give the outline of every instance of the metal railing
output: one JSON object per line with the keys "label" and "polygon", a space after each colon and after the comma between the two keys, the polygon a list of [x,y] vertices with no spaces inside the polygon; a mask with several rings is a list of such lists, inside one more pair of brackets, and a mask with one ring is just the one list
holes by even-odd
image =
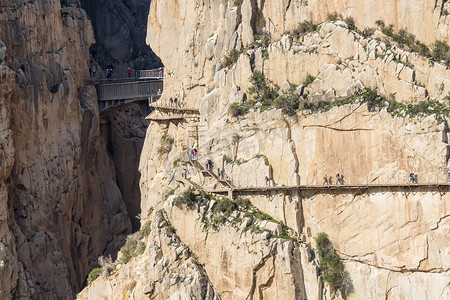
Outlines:
{"label": "metal railing", "polygon": [[158,68],[160,69],[142,70],[136,70],[135,73],[136,77],[141,78],[163,78],[164,74],[164,68]]}

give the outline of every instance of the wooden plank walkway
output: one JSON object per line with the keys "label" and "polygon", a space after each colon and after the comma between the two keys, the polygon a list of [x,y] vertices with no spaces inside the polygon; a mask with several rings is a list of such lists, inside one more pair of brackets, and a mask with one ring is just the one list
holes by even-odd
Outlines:
{"label": "wooden plank walkway", "polygon": [[376,184],[354,185],[308,185],[286,186],[277,186],[247,187],[240,187],[206,190],[208,193],[223,194],[229,194],[230,190],[234,194],[253,194],[279,192],[279,193],[286,192],[295,191],[321,193],[344,193],[348,194],[388,192],[409,192],[430,191],[446,193],[450,191],[450,184],[437,183],[435,184]]}

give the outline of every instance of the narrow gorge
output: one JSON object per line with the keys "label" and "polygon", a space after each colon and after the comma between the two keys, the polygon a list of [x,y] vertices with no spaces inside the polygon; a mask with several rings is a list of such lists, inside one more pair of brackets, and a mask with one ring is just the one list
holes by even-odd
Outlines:
{"label": "narrow gorge", "polygon": [[[447,0],[317,1],[194,0],[52,1],[0,0],[0,299],[404,299],[450,299],[450,208],[448,122],[450,107],[450,4]],[[114,68],[112,81],[127,76],[127,70],[153,69],[164,66],[164,89],[147,103],[134,104],[102,115],[96,85],[103,80],[105,69]],[[94,65],[100,74],[91,79]]]}

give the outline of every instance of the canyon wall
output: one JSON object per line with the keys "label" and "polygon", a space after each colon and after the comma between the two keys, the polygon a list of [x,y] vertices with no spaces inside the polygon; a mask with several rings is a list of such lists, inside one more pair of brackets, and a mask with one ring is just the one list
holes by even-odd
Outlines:
{"label": "canyon wall", "polygon": [[94,30],[96,42],[91,48],[91,53],[96,62],[100,64],[103,68],[113,66],[115,70],[114,75],[125,77],[127,69],[130,66],[133,70],[146,69],[153,69],[161,66],[161,61],[153,52],[145,42],[146,28],[147,26],[146,21],[151,0],[128,0],[124,1],[114,0],[108,0],[95,1],[81,0],[82,8],[86,10],[87,14],[92,22]]}
{"label": "canyon wall", "polygon": [[100,123],[95,88],[84,86],[83,80],[88,76],[89,48],[94,41],[91,25],[78,1],[1,1],[0,6],[0,39],[6,47],[1,63],[2,84],[1,111],[1,198],[2,216],[0,220],[1,234],[1,298],[54,299],[71,299],[80,288],[99,255],[113,255],[131,229],[129,217],[119,189],[116,183],[113,164],[106,152],[106,146],[100,134]]}
{"label": "canyon wall", "polygon": [[[431,5],[416,1],[382,1],[375,4],[364,1],[286,1],[282,3],[266,1],[151,1],[147,41],[166,67],[164,92],[159,104],[165,104],[170,97],[178,96],[182,106],[198,109],[199,117],[195,120],[152,121],[148,129],[140,163],[141,215],[146,216],[155,212],[163,214],[180,240],[204,268],[204,274],[221,299],[380,299],[443,299],[449,297],[449,189],[363,189],[355,193],[344,190],[321,192],[265,191],[265,176],[275,186],[321,185],[326,172],[332,177],[338,172],[344,176],[344,184],[406,184],[410,171],[418,174],[419,184],[446,184],[448,167],[448,97],[450,90],[450,72],[444,63],[436,62],[403,48],[383,34],[379,27],[368,37],[361,32],[365,27],[374,27],[378,18],[398,29],[405,27],[421,41],[431,45],[436,39],[448,41],[448,17],[444,12],[448,5],[447,1],[436,1]],[[145,252],[126,264],[118,264],[110,277],[102,277],[84,290],[80,297],[103,295],[102,287],[110,287],[109,295],[127,290],[137,299],[143,299],[157,290],[143,287],[156,284],[146,260],[153,255],[151,242],[147,240]],[[226,189],[229,184],[233,187],[261,187],[259,191],[244,194],[254,207],[236,208],[227,216],[214,216],[224,199],[198,193],[204,199],[187,205],[177,205],[187,188],[192,186],[209,191]],[[336,290],[323,281],[314,239],[320,231],[327,233],[344,266],[345,283]],[[232,107],[246,107],[259,93],[250,91],[255,82],[255,75],[261,74],[280,95],[290,93],[299,99],[299,108],[291,115],[276,107],[276,103],[256,103],[245,113],[234,112]],[[360,32],[341,20],[325,22],[329,12],[353,17]],[[139,272],[147,275],[131,289],[117,280],[129,281],[138,275],[129,266],[142,266]],[[303,21],[323,22],[311,30],[298,34],[292,31]],[[201,172],[207,157],[214,162],[213,177]],[[192,147],[198,148],[198,162],[189,161],[185,153]],[[379,95],[367,102],[362,91],[375,91]],[[217,180],[217,168],[224,169],[224,177],[230,181]],[[164,295],[155,292],[155,299],[164,299]]]}

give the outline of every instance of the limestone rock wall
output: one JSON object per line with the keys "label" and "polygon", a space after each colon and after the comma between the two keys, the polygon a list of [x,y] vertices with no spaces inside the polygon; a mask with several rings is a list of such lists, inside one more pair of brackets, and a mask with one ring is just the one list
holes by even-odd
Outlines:
{"label": "limestone rock wall", "polygon": [[7,47],[1,58],[1,94],[0,101],[1,121],[0,204],[2,208],[0,223],[0,277],[2,282],[1,299],[10,299],[14,297],[32,299],[71,299],[76,291],[80,289],[89,271],[99,255],[112,253],[120,246],[131,227],[121,193],[116,183],[113,165],[106,153],[106,147],[100,133],[95,91],[92,87],[83,88],[83,79],[88,76],[89,47],[94,41],[91,25],[78,1],[5,1],[0,2],[0,38]]}
{"label": "limestone rock wall", "polygon": [[[406,183],[410,172],[417,172],[420,183],[445,183],[448,165],[448,137],[445,122],[440,122],[433,114],[416,116],[393,115],[385,108],[372,110],[365,103],[357,102],[314,113],[304,110],[291,117],[282,114],[280,110],[272,109],[262,112],[257,108],[238,118],[229,113],[231,103],[244,103],[249,96],[250,76],[256,69],[277,86],[299,85],[297,93],[312,101],[330,101],[348,96],[365,87],[375,88],[380,94],[398,102],[415,104],[431,100],[443,103],[450,90],[450,75],[445,66],[381,41],[385,38],[379,30],[369,38],[349,29],[342,21],[321,23],[317,30],[296,39],[286,32],[305,20],[323,22],[331,12],[353,17],[358,28],[373,27],[378,18],[398,29],[405,27],[422,41],[431,44],[436,39],[447,40],[448,16],[441,15],[448,3],[442,0],[428,5],[418,1],[382,1],[374,4],[383,8],[373,13],[373,2],[357,1],[285,1],[281,7],[279,2],[245,0],[238,6],[232,1],[153,1],[150,8],[147,40],[166,67],[163,101],[177,94],[183,105],[199,108],[200,122],[151,122],[140,161],[142,202],[141,207],[143,216],[152,208],[166,207],[168,193],[193,184],[207,189],[224,188],[217,180],[203,177],[196,166],[180,164],[188,148],[194,146],[199,150],[199,163],[203,165],[207,157],[212,159],[234,186],[265,186],[265,175],[276,185],[321,184],[323,174],[328,173],[332,178],[339,171],[349,184]],[[407,298],[416,293],[426,300],[448,296],[448,223],[448,193],[392,193],[376,191],[358,195],[247,195],[255,206],[287,225],[314,248],[313,239],[318,232],[327,232],[345,265],[353,286],[344,296],[350,299],[361,299],[370,294],[373,298]],[[183,243],[203,254],[199,256],[214,286],[226,286],[222,279],[213,273],[238,272],[232,262],[240,260],[246,251],[227,252],[230,270],[217,267],[209,255],[218,255],[213,249],[229,249],[231,237],[225,240],[210,238],[215,241],[209,245],[200,227],[192,227],[193,218],[172,208],[166,210]],[[311,275],[298,279],[307,289],[313,290],[315,277]],[[175,138],[172,147],[162,153],[163,135]],[[233,49],[239,52],[238,58],[226,67],[224,57],[231,54]],[[239,293],[236,277],[228,277],[232,292]],[[325,286],[319,288],[322,299],[333,298]],[[269,31],[269,43],[263,47],[259,36]],[[311,83],[302,84],[309,73],[314,77]]]}
{"label": "limestone rock wall", "polygon": [[125,299],[129,298],[136,299],[182,299],[188,297],[196,299],[221,299],[216,293],[204,269],[187,246],[183,244],[177,236],[172,232],[163,212],[154,212],[146,221],[151,222],[149,235],[144,239],[145,245],[145,251],[125,265],[118,264],[110,276],[101,276],[77,295],[77,299]]}

